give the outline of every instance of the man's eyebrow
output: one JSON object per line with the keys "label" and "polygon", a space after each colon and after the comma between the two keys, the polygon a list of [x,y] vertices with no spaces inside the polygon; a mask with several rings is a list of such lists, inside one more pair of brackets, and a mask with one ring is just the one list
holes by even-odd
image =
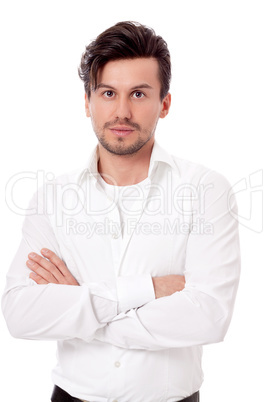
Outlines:
{"label": "man's eyebrow", "polygon": [[96,90],[100,89],[101,88],[106,88],[114,90],[116,89],[110,85],[103,83],[101,83],[96,86]]}
{"label": "man's eyebrow", "polygon": [[143,83],[138,85],[137,85],[131,88],[131,90],[140,89],[153,89],[149,84]]}
{"label": "man's eyebrow", "polygon": [[[142,83],[138,85],[133,86],[135,87],[130,88],[130,90],[141,89],[153,89],[149,84],[145,83]],[[96,91],[97,90],[101,88],[112,89],[110,90],[115,90],[117,89],[112,86],[108,84],[103,83],[99,83],[96,87]]]}

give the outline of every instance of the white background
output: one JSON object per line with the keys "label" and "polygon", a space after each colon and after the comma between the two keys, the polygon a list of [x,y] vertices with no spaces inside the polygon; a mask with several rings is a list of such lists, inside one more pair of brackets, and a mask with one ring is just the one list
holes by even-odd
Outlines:
{"label": "white background", "polygon": [[[84,115],[83,85],[76,73],[84,47],[101,32],[118,21],[133,20],[150,26],[168,42],[173,64],[172,107],[169,116],[158,124],[157,138],[160,144],[177,156],[204,164],[224,174],[231,183],[242,190],[237,196],[241,218],[242,275],[233,320],[224,343],[204,347],[204,361],[205,381],[201,391],[201,402],[250,402],[264,399],[267,394],[267,341],[268,337],[267,264],[265,237],[267,241],[267,222],[262,225],[267,211],[264,207],[267,197],[267,146],[265,142],[267,135],[268,62],[267,57],[268,19],[267,2],[258,0],[192,1],[88,1],[80,0],[14,1],[2,2],[0,13],[1,61],[0,89],[1,103],[1,258],[0,282],[3,289],[5,281],[5,275],[19,243],[22,218],[7,207],[4,197],[5,186],[13,175],[23,171],[32,172],[39,170],[57,175],[81,166],[87,161],[88,155],[96,141],[89,121]],[[23,401],[32,402],[49,402],[52,387],[50,372],[55,362],[55,343],[11,339],[2,316],[0,316],[1,396],[5,402]],[[14,194],[17,203],[26,206],[35,188],[35,181],[30,180],[17,185]]]}

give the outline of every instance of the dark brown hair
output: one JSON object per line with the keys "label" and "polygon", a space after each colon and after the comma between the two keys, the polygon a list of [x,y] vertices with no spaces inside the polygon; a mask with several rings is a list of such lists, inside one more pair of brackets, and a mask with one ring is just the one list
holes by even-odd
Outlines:
{"label": "dark brown hair", "polygon": [[153,29],[135,22],[127,21],[120,22],[106,30],[87,46],[85,51],[82,56],[80,65],[78,71],[80,78],[83,80],[86,94],[90,97],[91,90],[96,90],[97,84],[97,76],[98,70],[108,62],[113,60],[142,58],[147,58],[151,57],[157,59],[159,66],[159,77],[161,84],[160,98],[162,101],[169,91],[171,76],[171,69],[170,54],[166,43],[161,36],[157,36]]}

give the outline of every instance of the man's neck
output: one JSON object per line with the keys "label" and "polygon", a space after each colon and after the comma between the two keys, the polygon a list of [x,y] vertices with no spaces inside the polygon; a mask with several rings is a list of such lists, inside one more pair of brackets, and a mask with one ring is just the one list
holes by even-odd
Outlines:
{"label": "man's neck", "polygon": [[134,185],[144,180],[148,177],[148,173],[151,155],[154,143],[154,138],[153,138],[145,144],[137,153],[129,155],[116,155],[109,152],[99,144],[98,146],[99,150],[98,170],[104,180],[109,184],[120,186]]}

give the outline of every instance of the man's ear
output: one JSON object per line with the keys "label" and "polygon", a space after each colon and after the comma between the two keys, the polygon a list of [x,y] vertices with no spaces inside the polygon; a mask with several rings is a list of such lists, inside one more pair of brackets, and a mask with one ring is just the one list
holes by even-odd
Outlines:
{"label": "man's ear", "polygon": [[89,100],[87,94],[85,94],[85,109],[86,115],[87,117],[91,117],[89,104]]}
{"label": "man's ear", "polygon": [[162,103],[162,108],[160,114],[160,116],[158,117],[162,118],[166,117],[167,113],[168,114],[171,104],[171,95],[169,92],[163,100]]}

